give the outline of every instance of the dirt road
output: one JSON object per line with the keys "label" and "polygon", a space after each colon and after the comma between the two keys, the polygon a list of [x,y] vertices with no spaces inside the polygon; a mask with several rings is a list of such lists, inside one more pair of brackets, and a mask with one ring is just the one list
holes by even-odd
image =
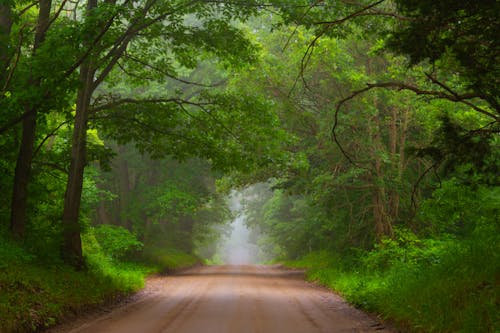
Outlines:
{"label": "dirt road", "polygon": [[86,322],[73,324],[73,327],[61,327],[51,332],[94,333],[244,333],[257,332],[266,333],[351,332],[390,332],[365,314],[347,305],[340,297],[323,289],[304,282],[301,273],[268,266],[210,266],[195,268],[178,275],[153,279],[143,293],[135,300],[101,317],[92,319]]}

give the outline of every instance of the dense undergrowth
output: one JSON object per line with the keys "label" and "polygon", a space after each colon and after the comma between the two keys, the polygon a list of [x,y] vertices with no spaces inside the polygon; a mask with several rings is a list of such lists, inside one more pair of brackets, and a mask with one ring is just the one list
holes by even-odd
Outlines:
{"label": "dense undergrowth", "polygon": [[[84,235],[83,240],[87,268],[78,271],[56,260],[48,260],[39,256],[0,234],[0,332],[30,332],[54,325],[71,316],[119,299],[124,296],[142,288],[148,275],[159,272],[165,272],[196,264],[199,260],[194,256],[172,249],[146,249],[139,251],[138,246],[142,245],[116,227],[108,230],[91,230]],[[101,246],[98,239],[105,238],[108,247]],[[129,259],[122,254],[128,254],[133,260]]]}
{"label": "dense undergrowth", "polygon": [[315,281],[337,291],[353,304],[359,307],[378,314],[384,319],[394,322],[402,331],[423,332],[498,332],[500,328],[500,253],[499,249],[500,239],[498,227],[479,227],[466,239],[459,239],[450,236],[439,239],[419,239],[409,231],[399,231],[396,238],[391,240],[387,239],[370,252],[359,252],[354,255],[346,256],[324,252],[313,252],[296,261],[287,262],[288,266],[308,268],[308,279]]}

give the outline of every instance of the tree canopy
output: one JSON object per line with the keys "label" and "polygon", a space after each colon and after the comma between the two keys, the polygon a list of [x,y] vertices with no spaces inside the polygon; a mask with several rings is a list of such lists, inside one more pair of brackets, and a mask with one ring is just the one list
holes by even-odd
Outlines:
{"label": "tree canopy", "polygon": [[[1,234],[10,263],[19,252],[25,263],[104,273],[104,263],[118,270],[131,261],[176,266],[170,259],[193,255],[217,262],[217,242],[229,231],[232,214],[226,199],[234,188],[244,192],[243,208],[246,221],[265,258],[294,259],[326,253],[354,271],[373,268],[374,275],[395,274],[372,289],[390,285],[405,272],[429,271],[439,276],[437,261],[456,264],[450,253],[464,254],[463,272],[469,272],[479,296],[490,299],[491,272],[477,269],[478,254],[497,248],[500,172],[500,65],[499,26],[500,2],[493,0],[470,1],[384,0],[263,1],[145,0],[30,1],[8,0],[0,2],[0,186],[4,193],[0,198]],[[361,292],[362,282],[353,293]]]}

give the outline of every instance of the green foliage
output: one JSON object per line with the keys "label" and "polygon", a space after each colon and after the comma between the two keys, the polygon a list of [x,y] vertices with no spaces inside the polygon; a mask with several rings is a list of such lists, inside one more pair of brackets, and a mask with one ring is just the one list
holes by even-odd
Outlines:
{"label": "green foliage", "polygon": [[477,130],[475,129],[480,126],[485,126],[486,119],[482,117],[465,112],[461,114],[447,114],[439,116],[439,128],[435,131],[433,140],[430,146],[416,150],[417,155],[422,156],[429,156],[437,163],[441,165],[442,174],[447,176],[454,175],[464,178],[463,182],[472,183],[480,183],[493,185],[497,185],[499,181],[500,166],[498,159],[500,152],[500,145],[496,137],[493,132]]}
{"label": "green foliage", "polygon": [[427,263],[432,264],[440,261],[434,255],[447,245],[447,242],[442,240],[441,241],[430,239],[421,240],[412,232],[406,229],[396,228],[394,238],[383,238],[380,243],[376,244],[373,250],[359,253],[361,262],[363,267],[369,270],[374,270],[387,269],[395,265],[400,264],[410,266],[422,263]]}
{"label": "green foliage", "polygon": [[414,64],[427,59],[434,63],[438,62],[438,67],[443,67],[461,73],[462,80],[469,89],[488,102],[498,113],[499,91],[499,84],[497,78],[500,74],[498,65],[500,45],[497,34],[500,26],[497,19],[500,7],[497,1],[478,1],[470,0],[457,2],[452,0],[435,2],[431,1],[399,0],[395,1],[399,11],[409,19],[394,27],[394,32],[389,45],[394,49],[409,56]]}
{"label": "green foliage", "polygon": [[429,232],[435,235],[443,234],[444,233],[462,237],[469,235],[478,227],[497,224],[500,217],[500,189],[497,187],[475,186],[473,187],[462,184],[458,179],[452,178],[441,183],[441,187],[432,193],[432,197],[423,202],[419,215],[419,220],[428,227]]}
{"label": "green foliage", "polygon": [[10,241],[2,235],[0,239],[0,303],[0,331],[5,332],[28,332],[40,330],[56,324],[70,313],[77,314],[90,308],[99,306],[118,297],[140,289],[144,284],[144,277],[155,270],[143,265],[112,261],[104,254],[96,241],[90,244],[90,237],[86,236],[84,240],[84,249],[88,264],[88,271],[77,271],[61,263],[42,264],[37,257],[18,245]]}
{"label": "green foliage", "polygon": [[2,245],[0,248],[0,258],[2,259],[0,262],[0,269],[7,269],[11,265],[15,265],[16,263],[25,264],[32,262],[35,256],[24,249],[17,244],[13,241],[9,239],[5,230],[0,230],[0,236],[2,241]]}
{"label": "green foliage", "polygon": [[382,314],[384,318],[396,323],[402,330],[414,332],[495,332],[500,328],[499,307],[497,301],[500,290],[497,282],[500,265],[498,228],[491,227],[477,231],[469,238],[463,241],[451,240],[438,241],[433,239],[419,240],[406,232],[399,239],[403,244],[388,243],[370,252],[354,264],[334,254],[328,254],[324,252],[312,253],[298,261],[292,262],[291,266],[309,268],[308,277],[339,292],[350,302],[365,309]]}
{"label": "green foliage", "polygon": [[123,227],[110,225],[100,225],[95,227],[89,232],[93,234],[105,254],[114,259],[125,259],[133,253],[142,249],[143,245],[141,242],[137,240],[135,236]]}
{"label": "green foliage", "polygon": [[165,248],[149,247],[144,250],[143,257],[146,262],[154,266],[159,272],[164,273],[168,273],[173,272],[177,270],[194,266],[200,263],[201,261],[198,257],[172,248]]}
{"label": "green foliage", "polygon": [[[279,149],[288,139],[285,132],[279,129],[278,124],[279,120],[271,110],[270,105],[263,96],[246,94],[234,90],[220,93],[206,92],[193,101],[185,102],[179,99],[168,99],[164,102],[152,103],[125,103],[118,107],[107,110],[97,125],[100,132],[115,140],[121,145],[132,142],[141,153],[149,155],[156,159],[165,158],[169,156],[181,161],[196,157],[210,160],[215,169],[223,171],[240,170],[249,172],[260,166],[283,163],[287,156]],[[132,123],[136,125],[126,131],[118,130]]]}

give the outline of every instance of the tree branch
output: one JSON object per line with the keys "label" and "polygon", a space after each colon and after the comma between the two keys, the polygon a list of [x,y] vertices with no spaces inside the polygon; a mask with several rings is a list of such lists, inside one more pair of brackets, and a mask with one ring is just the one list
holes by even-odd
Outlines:
{"label": "tree branch", "polygon": [[49,22],[47,26],[47,31],[50,27],[60,15],[64,7],[68,0],[63,0],[58,9],[51,20]]}
{"label": "tree branch", "polygon": [[34,2],[30,4],[26,7],[20,10],[18,14],[17,14],[19,17],[25,14],[28,10],[37,5],[38,5],[39,1],[34,1]]}
{"label": "tree branch", "polygon": [[[124,57],[153,70],[169,78],[182,83],[189,85],[200,86],[200,87],[211,88],[219,86],[225,83],[226,81],[225,79],[215,83],[216,84],[204,84],[196,82],[185,80],[175,76],[162,69],[150,64],[135,57],[134,57],[127,53]],[[123,68],[121,69],[128,75],[138,77],[126,71]]]}
{"label": "tree branch", "polygon": [[72,120],[68,121],[65,121],[60,124],[55,128],[47,134],[37,147],[33,153],[32,158],[33,158],[36,156],[43,146],[48,139],[56,134],[58,130],[62,128],[65,124],[66,125],[73,121]]}
{"label": "tree branch", "polygon": [[92,113],[96,113],[101,111],[110,109],[126,104],[154,104],[173,103],[179,105],[184,105],[182,104],[197,106],[213,105],[213,103],[205,102],[207,103],[197,102],[193,102],[188,100],[177,98],[167,98],[145,99],[124,98],[122,99],[115,100],[108,103],[92,107],[91,110]]}
{"label": "tree branch", "polygon": [[376,88],[385,88],[401,90],[408,90],[413,92],[418,95],[425,95],[462,103],[487,116],[494,119],[496,122],[500,122],[500,117],[471,103],[468,99],[476,98],[480,98],[482,97],[470,93],[461,95],[451,91],[450,89],[448,93],[440,91],[428,90],[421,89],[416,86],[401,82],[383,82],[381,83],[368,83],[366,87],[362,89],[353,92],[348,96],[337,103],[334,115],[334,123],[331,132],[334,140],[344,156],[346,157],[351,164],[360,167],[347,152],[339,141],[337,135],[336,130],[338,126],[338,117],[340,110],[344,104],[353,99],[359,95]]}
{"label": "tree branch", "polygon": [[335,25],[337,25],[349,20],[355,17],[359,16],[368,10],[372,9],[372,8],[377,6],[383,2],[385,2],[385,0],[380,0],[361,8],[361,9],[346,16],[340,19],[339,19],[332,21],[326,21],[314,22],[314,24],[327,26],[329,28]]}

